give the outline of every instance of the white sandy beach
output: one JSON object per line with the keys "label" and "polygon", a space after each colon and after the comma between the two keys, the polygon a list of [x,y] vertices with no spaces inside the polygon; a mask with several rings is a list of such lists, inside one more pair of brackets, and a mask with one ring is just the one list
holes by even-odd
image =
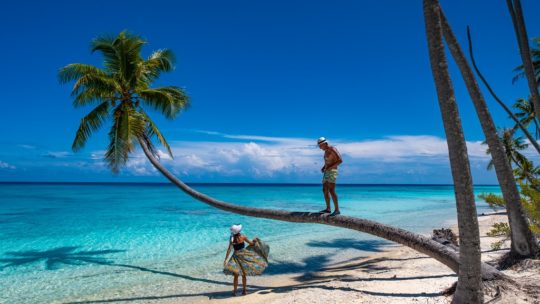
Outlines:
{"label": "white sandy beach", "polygon": [[[179,302],[227,304],[240,303],[293,303],[297,304],[326,303],[449,303],[451,299],[440,294],[445,289],[451,286],[457,279],[456,275],[445,266],[435,260],[401,245],[395,245],[382,252],[365,257],[359,257],[337,262],[325,268],[321,272],[313,273],[308,276],[289,275],[261,277],[257,282],[257,286],[263,286],[245,296],[231,297],[228,289],[203,298],[183,299]],[[493,214],[479,217],[483,256],[484,261],[488,261],[503,254],[506,250],[491,252],[490,244],[498,239],[484,236],[494,222],[506,221],[506,215]],[[505,273],[513,277],[527,277],[532,281],[540,279],[540,273],[536,270],[521,271],[517,270],[506,270]],[[540,297],[536,299],[526,299],[518,297],[502,298],[499,303],[538,303]]]}

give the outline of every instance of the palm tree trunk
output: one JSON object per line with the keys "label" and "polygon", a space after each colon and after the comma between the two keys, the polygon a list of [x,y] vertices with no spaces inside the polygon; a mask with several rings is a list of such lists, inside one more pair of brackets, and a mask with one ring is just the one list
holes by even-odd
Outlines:
{"label": "palm tree trunk", "polygon": [[[170,181],[184,192],[197,200],[216,208],[229,212],[254,217],[271,219],[290,222],[323,224],[355,230],[377,236],[403,245],[425,254],[435,259],[448,267],[453,271],[457,273],[459,269],[459,254],[450,248],[424,236],[398,228],[364,219],[345,216],[335,216],[331,217],[320,213],[302,212],[291,212],[279,210],[262,208],[254,208],[233,204],[215,199],[193,189],[181,181],[163,166],[154,156],[148,147],[147,143],[143,140],[138,140],[145,154],[154,167],[166,177]],[[500,272],[491,266],[484,263],[482,265],[482,278],[487,281],[505,278]]]}
{"label": "palm tree trunk", "polygon": [[473,184],[465,139],[450,77],[443,43],[439,2],[435,0],[424,0],[424,13],[430,60],[447,140],[451,167],[455,190],[460,246],[460,266],[458,274],[458,283],[452,303],[483,303],[482,280],[480,273],[481,269],[481,260],[479,230],[473,188]]}
{"label": "palm tree trunk", "polygon": [[520,0],[506,0],[512,20],[523,63],[524,70],[528,81],[532,102],[534,106],[536,114],[536,118],[540,121],[540,112],[536,109],[540,109],[540,97],[538,89],[538,84],[535,77],[534,68],[532,61],[531,54],[526,27],[524,20],[521,4]]}
{"label": "palm tree trunk", "polygon": [[441,9],[440,14],[444,36],[451,53],[459,68],[473,102],[490,150],[498,181],[500,185],[506,205],[509,223],[511,230],[511,255],[522,258],[535,256],[539,249],[536,239],[528,226],[527,219],[521,204],[521,199],[509,160],[506,155],[504,148],[498,136],[496,128],[482,93],[475,78],[472,70],[456,38]]}

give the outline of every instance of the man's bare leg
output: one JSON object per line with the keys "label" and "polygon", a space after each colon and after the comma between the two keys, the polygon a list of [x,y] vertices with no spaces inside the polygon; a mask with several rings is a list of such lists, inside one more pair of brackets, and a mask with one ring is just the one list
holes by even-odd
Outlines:
{"label": "man's bare leg", "polygon": [[325,210],[329,212],[331,211],[330,202],[330,196],[329,189],[328,185],[330,185],[326,182],[324,182],[323,185],[323,192],[325,200],[326,205],[326,209]]}
{"label": "man's bare leg", "polygon": [[[335,191],[336,184],[334,183],[327,183],[328,191],[331,196],[334,203],[335,209],[334,213],[340,213],[339,205],[338,204],[338,199],[337,195]],[[329,202],[327,204],[329,207]]]}

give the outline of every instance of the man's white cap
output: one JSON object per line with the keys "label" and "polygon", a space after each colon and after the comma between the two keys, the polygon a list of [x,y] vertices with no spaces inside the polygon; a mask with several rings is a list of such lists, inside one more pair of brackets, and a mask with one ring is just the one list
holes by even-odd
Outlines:
{"label": "man's white cap", "polygon": [[317,144],[319,145],[328,141],[326,139],[325,137],[321,137],[317,140]]}
{"label": "man's white cap", "polygon": [[232,225],[230,228],[231,233],[233,234],[237,234],[241,231],[242,227],[242,225],[240,224],[236,225]]}

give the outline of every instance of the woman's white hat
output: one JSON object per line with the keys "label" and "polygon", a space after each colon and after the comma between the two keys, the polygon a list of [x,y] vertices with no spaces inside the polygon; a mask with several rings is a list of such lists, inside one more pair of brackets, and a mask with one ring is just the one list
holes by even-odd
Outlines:
{"label": "woman's white hat", "polygon": [[232,225],[230,228],[231,233],[233,234],[237,234],[241,231],[242,227],[241,223],[236,225]]}

